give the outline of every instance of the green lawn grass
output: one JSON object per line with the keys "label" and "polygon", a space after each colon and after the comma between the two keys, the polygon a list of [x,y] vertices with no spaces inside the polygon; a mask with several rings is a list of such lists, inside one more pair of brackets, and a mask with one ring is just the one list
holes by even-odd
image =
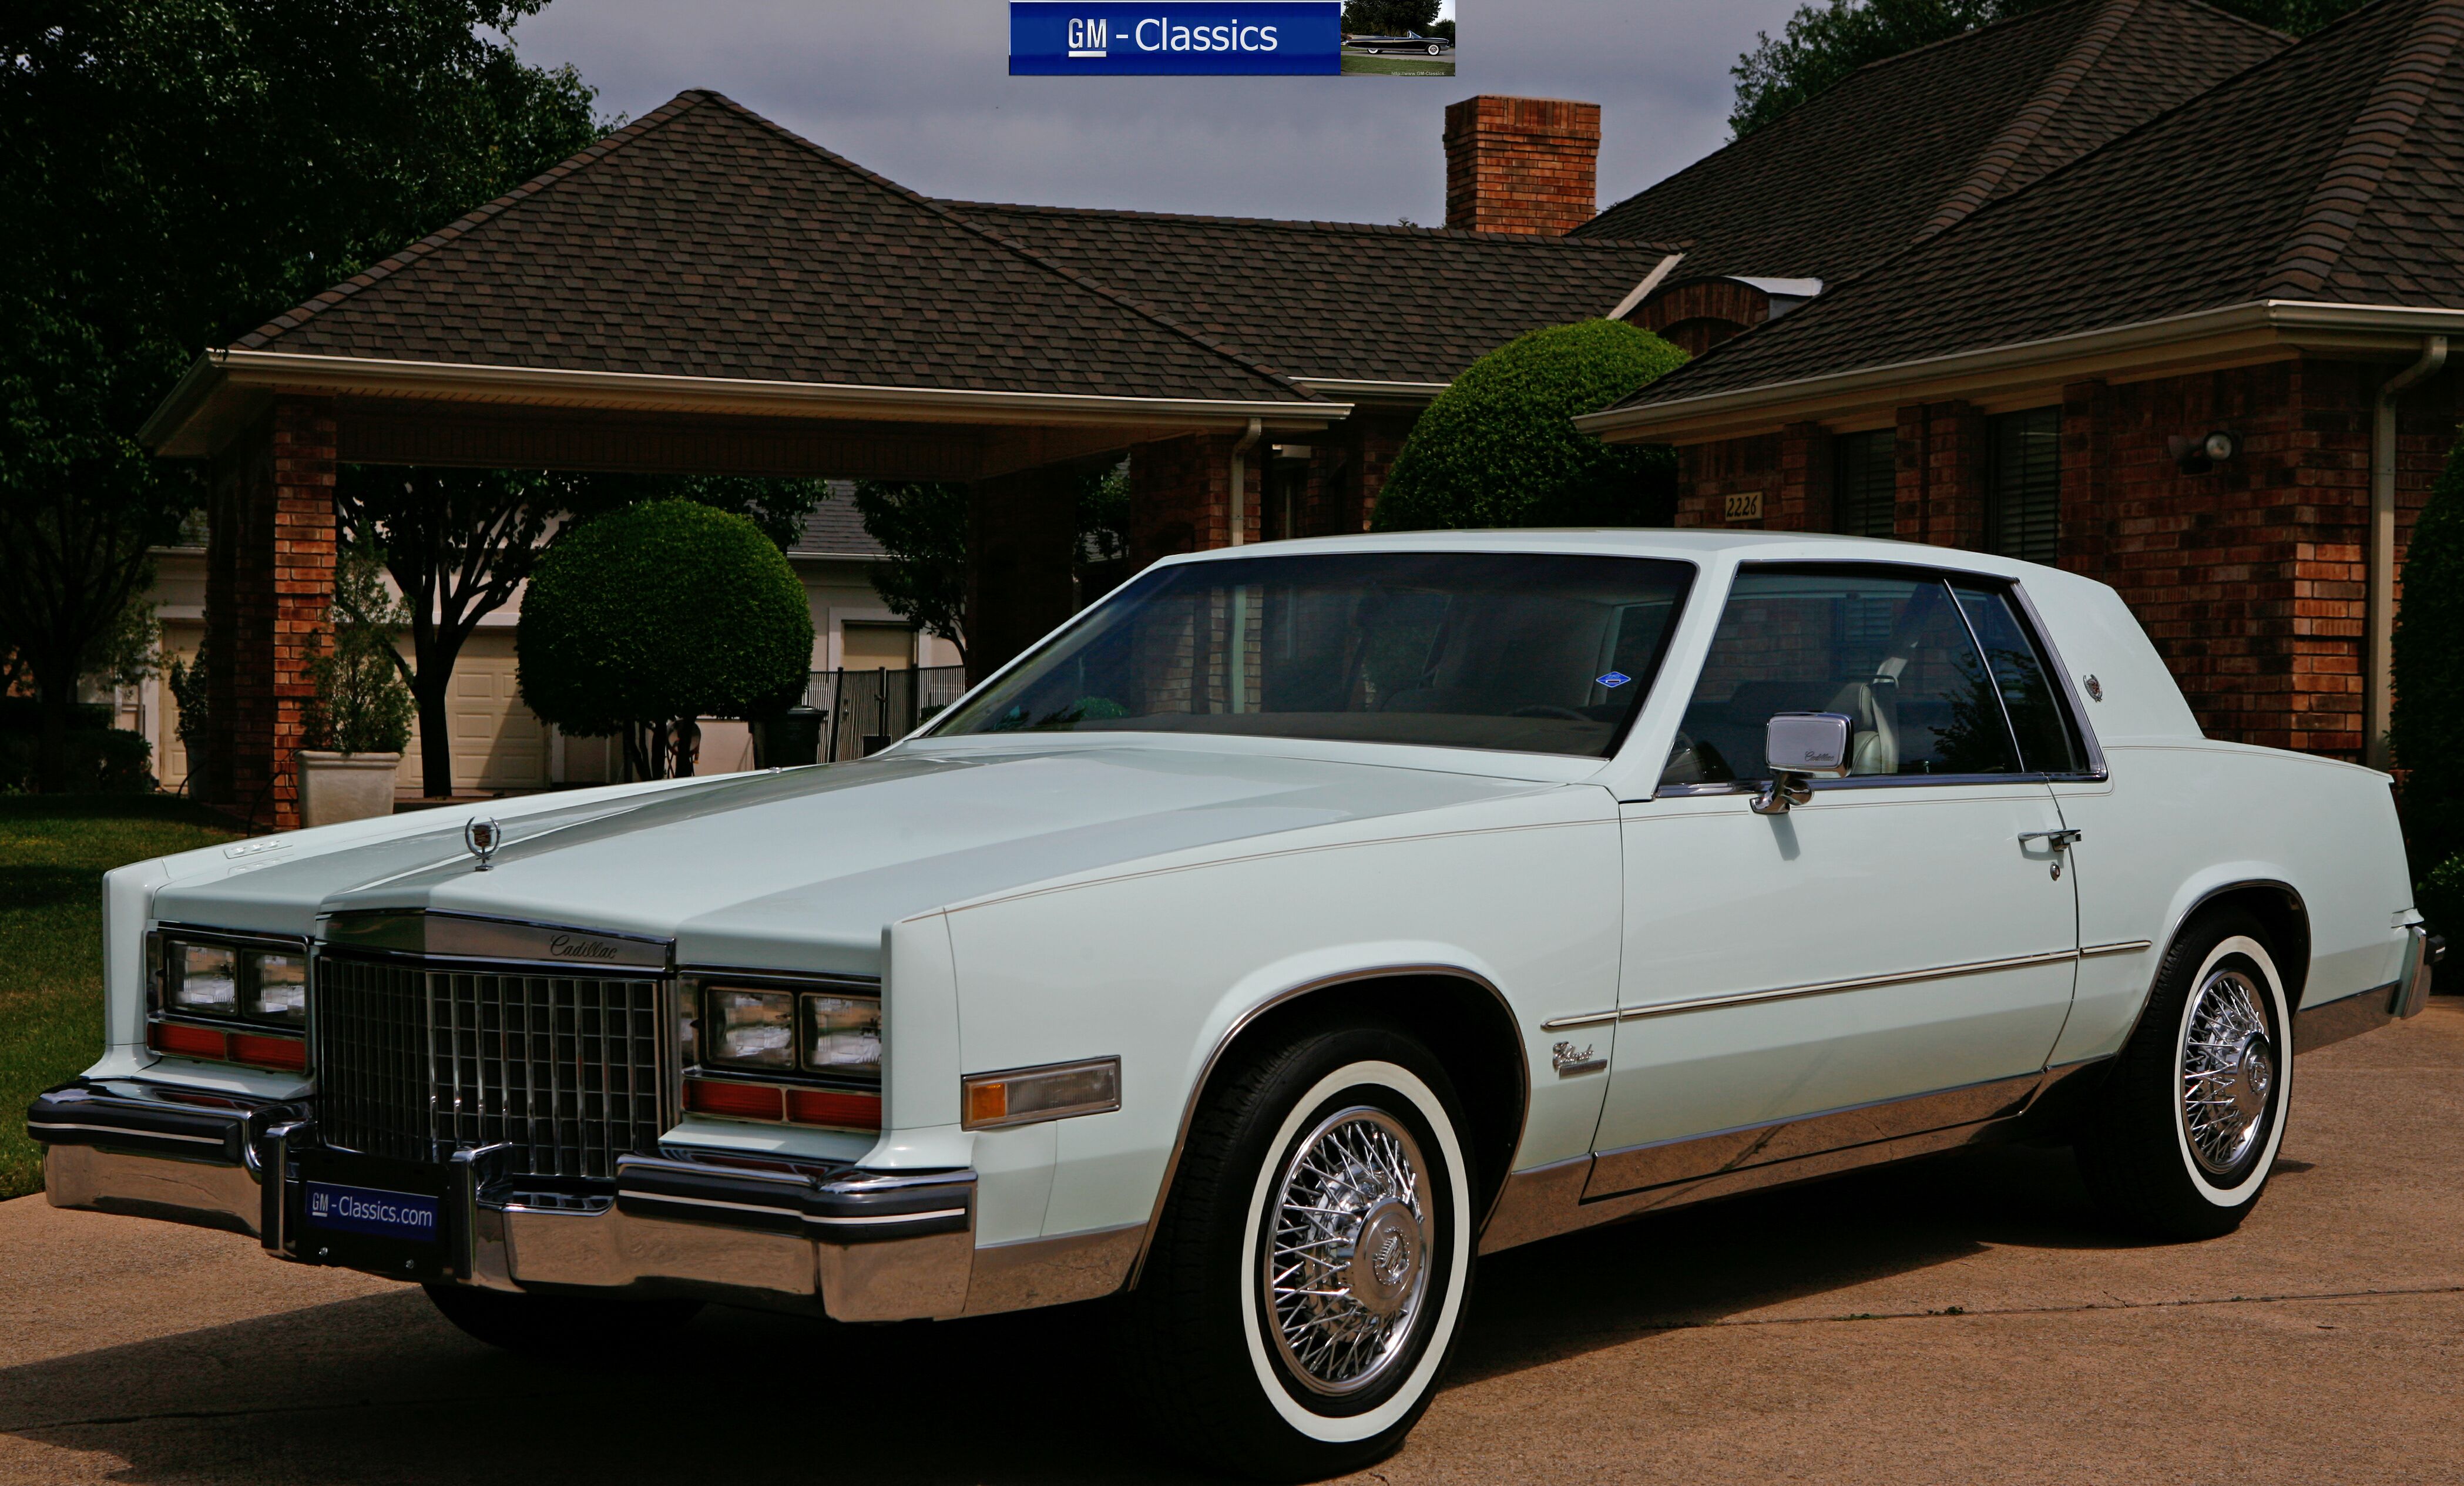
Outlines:
{"label": "green lawn grass", "polygon": [[1341,57],[1341,72],[1346,75],[1380,75],[1428,77],[1454,77],[1457,65],[1452,55],[1437,57],[1386,55],[1371,55],[1346,51]]}
{"label": "green lawn grass", "polygon": [[22,1113],[34,1095],[90,1066],[103,1048],[99,876],[119,865],[229,840],[241,833],[221,817],[172,796],[0,796],[0,1200],[40,1189],[40,1152],[25,1136]]}

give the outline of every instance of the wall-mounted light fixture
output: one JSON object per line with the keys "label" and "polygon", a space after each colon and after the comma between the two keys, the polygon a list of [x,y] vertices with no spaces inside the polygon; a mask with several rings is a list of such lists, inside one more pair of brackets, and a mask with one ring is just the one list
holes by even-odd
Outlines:
{"label": "wall-mounted light fixture", "polygon": [[2208,473],[2218,463],[2233,459],[2242,451],[2243,441],[2241,435],[2224,431],[2214,431],[2202,435],[2172,435],[2167,438],[2167,451],[2185,475]]}

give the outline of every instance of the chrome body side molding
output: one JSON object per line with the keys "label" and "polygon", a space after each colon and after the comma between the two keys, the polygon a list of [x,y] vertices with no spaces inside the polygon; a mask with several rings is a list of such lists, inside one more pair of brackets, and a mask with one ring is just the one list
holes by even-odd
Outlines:
{"label": "chrome body side molding", "polygon": [[1924,968],[1795,986],[1721,994],[1551,1019],[1541,1024],[1544,1032],[1736,1006],[1793,999],[1979,974],[2106,955],[2142,952],[2151,947],[2150,941],[2130,941]]}
{"label": "chrome body side molding", "polygon": [[2110,1060],[2098,1059],[2014,1077],[1699,1137],[1587,1156],[1510,1174],[1479,1245],[1484,1254],[1585,1228],[1768,1187],[1812,1180],[1898,1160],[2007,1138],[2030,1125],[2025,1117],[2073,1079],[2101,1071]]}

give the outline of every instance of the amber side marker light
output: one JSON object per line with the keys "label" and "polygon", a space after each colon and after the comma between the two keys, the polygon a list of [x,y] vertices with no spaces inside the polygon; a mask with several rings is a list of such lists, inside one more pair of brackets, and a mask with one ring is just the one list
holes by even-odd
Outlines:
{"label": "amber side marker light", "polygon": [[1120,1108],[1120,1060],[1117,1056],[969,1076],[962,1080],[962,1127],[968,1129],[999,1128],[1077,1116],[1109,1112]]}

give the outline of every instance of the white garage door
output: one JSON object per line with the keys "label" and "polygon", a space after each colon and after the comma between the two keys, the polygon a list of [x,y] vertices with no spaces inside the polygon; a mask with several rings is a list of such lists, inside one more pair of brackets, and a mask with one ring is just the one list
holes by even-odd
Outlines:
{"label": "white garage door", "polygon": [[[454,669],[449,699],[454,786],[458,790],[544,787],[548,782],[548,729],[518,699],[513,634],[508,631],[481,631],[467,640]],[[420,751],[426,741],[416,739],[398,778],[415,791],[421,777]]]}

